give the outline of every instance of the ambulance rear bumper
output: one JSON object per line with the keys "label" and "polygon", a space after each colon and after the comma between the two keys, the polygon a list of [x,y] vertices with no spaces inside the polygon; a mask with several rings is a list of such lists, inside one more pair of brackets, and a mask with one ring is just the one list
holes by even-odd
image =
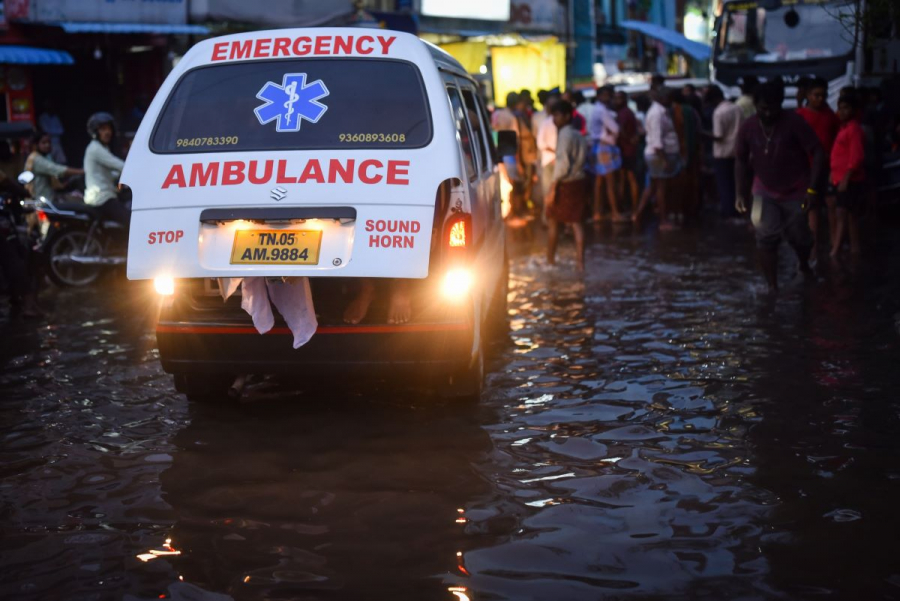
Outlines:
{"label": "ambulance rear bumper", "polygon": [[471,358],[473,331],[471,324],[463,322],[427,323],[392,325],[320,326],[310,341],[298,349],[292,349],[292,333],[281,324],[262,336],[248,323],[160,321],[157,327],[157,340],[163,370],[170,373],[289,374],[300,376],[313,375],[334,375],[386,377],[401,372],[426,376],[441,375],[465,369]]}

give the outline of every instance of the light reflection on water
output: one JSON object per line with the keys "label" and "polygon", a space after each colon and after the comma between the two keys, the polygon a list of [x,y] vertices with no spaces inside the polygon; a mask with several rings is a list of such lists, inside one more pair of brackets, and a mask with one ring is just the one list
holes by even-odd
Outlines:
{"label": "light reflection on water", "polygon": [[0,412],[2,423],[0,594],[4,599],[91,598],[314,599],[405,598],[492,599],[678,598],[848,598],[849,591],[881,598],[900,583],[900,572],[882,552],[900,526],[894,510],[900,485],[898,412],[887,391],[895,381],[897,278],[867,277],[862,295],[826,279],[810,289],[790,285],[777,305],[768,305],[754,294],[755,273],[733,231],[722,236],[687,233],[660,240],[624,236],[591,250],[587,279],[578,279],[564,259],[560,270],[546,271],[533,255],[513,261],[510,341],[492,361],[485,402],[474,410],[443,406],[418,394],[369,389],[291,391],[266,382],[249,391],[254,402],[236,409],[187,407],[158,366],[152,331],[152,309],[133,286],[121,285],[97,304],[95,291],[64,291],[56,298],[56,319],[37,331],[7,330],[0,385],[8,397]]}

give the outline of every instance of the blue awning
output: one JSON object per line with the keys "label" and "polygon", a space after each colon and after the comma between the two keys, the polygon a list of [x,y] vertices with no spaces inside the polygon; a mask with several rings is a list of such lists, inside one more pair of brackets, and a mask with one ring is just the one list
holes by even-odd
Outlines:
{"label": "blue awning", "polygon": [[179,24],[118,23],[109,22],[63,22],[57,24],[67,33],[77,34],[84,33],[131,34],[178,34],[209,35],[209,29],[201,25]]}
{"label": "blue awning", "polygon": [[57,50],[12,45],[10,46],[0,46],[0,64],[73,64],[74,60],[68,52]]}
{"label": "blue awning", "polygon": [[623,21],[618,24],[624,28],[642,33],[648,36],[661,41],[668,45],[681,50],[690,56],[698,60],[708,60],[711,55],[711,49],[709,45],[690,40],[683,35],[677,32],[652,23],[637,21]]}

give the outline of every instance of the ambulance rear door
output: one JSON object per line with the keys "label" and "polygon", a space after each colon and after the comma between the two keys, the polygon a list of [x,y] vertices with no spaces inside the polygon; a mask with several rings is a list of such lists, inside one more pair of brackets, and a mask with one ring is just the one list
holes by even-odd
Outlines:
{"label": "ambulance rear door", "polygon": [[421,278],[427,276],[436,192],[441,182],[451,178],[463,179],[455,128],[446,109],[446,92],[431,55],[419,39],[402,33],[353,29],[259,31],[205,41],[194,47],[166,80],[137,133],[121,181],[132,189],[133,209],[127,272],[131,280],[161,277],[316,276]]}

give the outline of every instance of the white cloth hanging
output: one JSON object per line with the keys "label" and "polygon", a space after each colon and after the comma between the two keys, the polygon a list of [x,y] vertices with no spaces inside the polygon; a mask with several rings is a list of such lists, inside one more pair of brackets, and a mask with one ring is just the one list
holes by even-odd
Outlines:
{"label": "white cloth hanging", "polygon": [[287,324],[293,335],[293,348],[296,349],[308,342],[317,330],[318,325],[314,309],[308,277],[289,278],[285,281],[271,279],[263,277],[251,277],[249,278],[219,278],[219,286],[223,300],[227,300],[241,285],[242,293],[241,307],[251,316],[254,326],[261,335],[267,332],[274,326],[274,316],[271,306],[274,305]]}

